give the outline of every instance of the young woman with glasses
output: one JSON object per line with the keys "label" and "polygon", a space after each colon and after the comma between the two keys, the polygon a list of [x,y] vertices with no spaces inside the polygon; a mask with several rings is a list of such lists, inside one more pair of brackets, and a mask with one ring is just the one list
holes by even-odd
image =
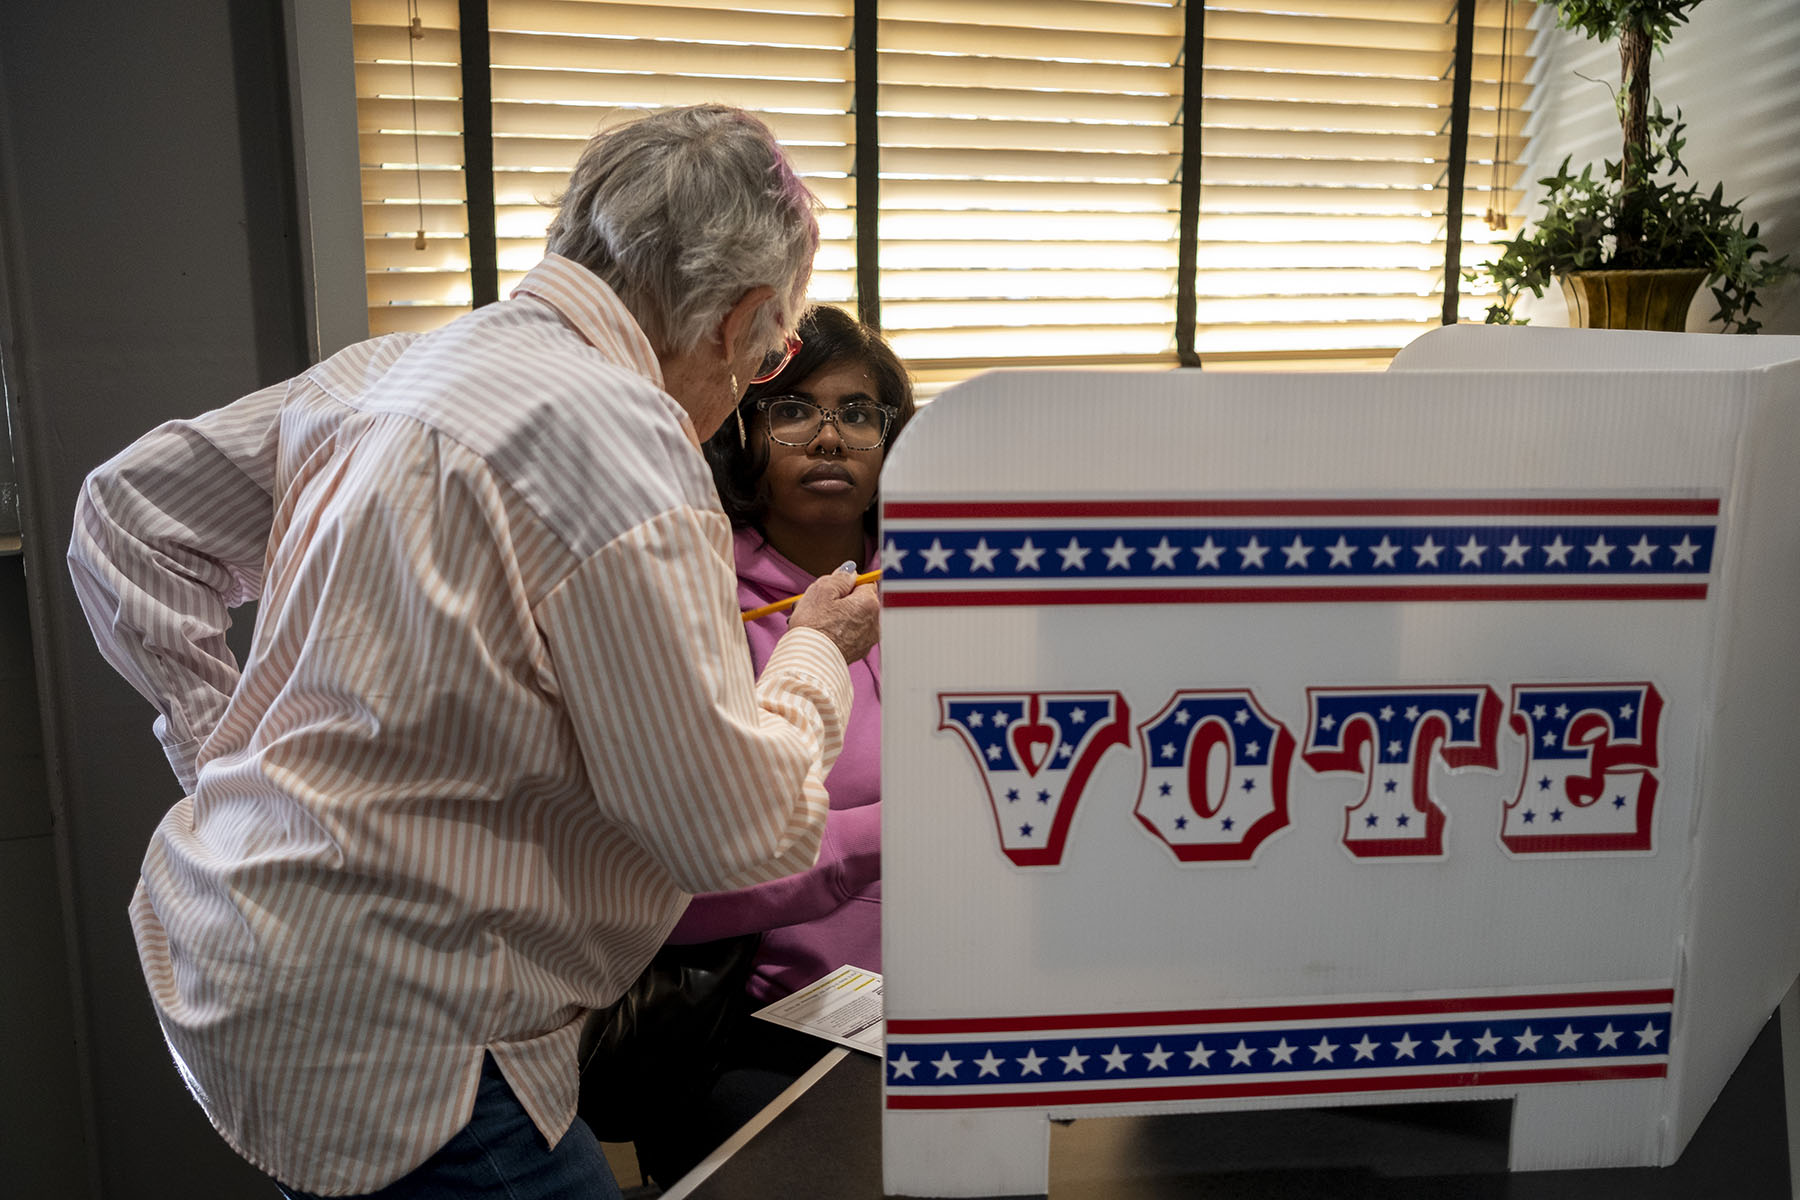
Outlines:
{"label": "young woman with glasses", "polygon": [[[696,896],[669,940],[682,945],[760,933],[750,977],[725,1041],[723,1060],[707,1078],[688,1080],[636,1138],[640,1166],[659,1183],[668,1187],[830,1049],[826,1042],[747,1016],[845,963],[879,971],[880,647],[850,667],[855,694],[842,752],[826,781],[832,808],[817,865],[806,873],[743,890]],[[876,565],[877,482],[886,451],[915,410],[911,385],[904,367],[880,335],[834,307],[815,307],[802,317],[790,361],[763,364],[772,376],[751,385],[737,412],[705,446],[725,510],[733,521],[740,606],[745,610],[799,593],[817,577],[852,561],[860,572]],[[753,665],[758,672],[786,627],[786,613],[775,613],[745,626]]]}

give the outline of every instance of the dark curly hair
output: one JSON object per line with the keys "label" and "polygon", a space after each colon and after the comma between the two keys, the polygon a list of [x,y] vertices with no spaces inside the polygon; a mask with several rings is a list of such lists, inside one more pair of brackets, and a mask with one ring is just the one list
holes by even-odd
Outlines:
{"label": "dark curly hair", "polygon": [[[885,448],[889,447],[916,411],[911,382],[903,365],[879,333],[839,309],[821,305],[810,308],[798,323],[797,332],[804,343],[793,359],[773,380],[751,386],[737,411],[747,429],[754,423],[756,401],[764,397],[788,394],[811,375],[841,362],[864,366],[875,384],[875,399],[892,412]],[[704,446],[721,502],[734,527],[761,529],[768,498],[761,482],[770,457],[766,438],[752,437],[747,445],[740,441],[738,420],[730,417]],[[864,517],[865,528],[873,535],[877,521],[877,506],[872,504]]]}

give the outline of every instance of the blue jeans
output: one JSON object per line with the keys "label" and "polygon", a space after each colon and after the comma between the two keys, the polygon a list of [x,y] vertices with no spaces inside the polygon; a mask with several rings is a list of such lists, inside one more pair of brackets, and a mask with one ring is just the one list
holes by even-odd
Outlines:
{"label": "blue jeans", "polygon": [[[579,1117],[554,1148],[549,1148],[519,1103],[491,1055],[485,1058],[471,1121],[423,1164],[397,1181],[358,1200],[623,1200],[596,1137]],[[320,1200],[311,1194],[281,1187],[288,1200]]]}

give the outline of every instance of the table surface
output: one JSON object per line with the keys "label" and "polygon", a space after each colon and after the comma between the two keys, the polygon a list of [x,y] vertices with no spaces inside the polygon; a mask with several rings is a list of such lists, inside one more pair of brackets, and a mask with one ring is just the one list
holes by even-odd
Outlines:
{"label": "table surface", "polygon": [[[1428,1200],[1685,1200],[1715,1196],[1743,1200],[1788,1200],[1791,1190],[1780,1022],[1771,1017],[1678,1162],[1671,1167],[1513,1173],[1506,1170],[1510,1101],[1448,1102],[1080,1120],[1052,1128],[1049,1200],[1252,1200]],[[841,1051],[828,1057],[714,1156],[665,1194],[666,1200],[883,1200],[880,1166],[880,1063],[870,1055]]]}

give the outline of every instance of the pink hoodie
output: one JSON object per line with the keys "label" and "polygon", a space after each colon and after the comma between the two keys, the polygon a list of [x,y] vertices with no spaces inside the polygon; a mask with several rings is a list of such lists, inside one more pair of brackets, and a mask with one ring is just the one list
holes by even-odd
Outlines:
{"label": "pink hoodie", "polygon": [[[761,1004],[777,1000],[845,963],[880,971],[880,646],[849,668],[855,691],[843,749],[826,782],[832,805],[818,861],[807,872],[737,891],[696,895],[668,940],[686,944],[757,931],[764,933],[747,992]],[[781,555],[753,529],[741,529],[734,535],[740,606],[748,609],[802,592],[814,578]],[[759,673],[787,624],[787,613],[776,613],[746,625],[754,670]]]}

